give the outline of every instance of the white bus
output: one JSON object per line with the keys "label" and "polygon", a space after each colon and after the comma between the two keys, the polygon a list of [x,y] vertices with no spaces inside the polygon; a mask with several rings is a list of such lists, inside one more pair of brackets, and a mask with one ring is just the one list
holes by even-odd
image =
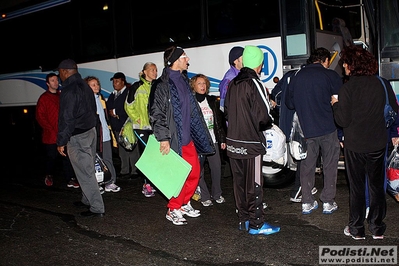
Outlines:
{"label": "white bus", "polygon": [[[0,114],[1,122],[11,128],[22,122],[31,121],[23,118],[22,110],[26,110],[32,119],[37,99],[46,88],[45,75],[55,70],[61,60],[72,57],[77,63],[82,77],[90,75],[100,78],[103,96],[108,97],[113,89],[110,79],[115,72],[124,72],[128,82],[135,82],[145,62],[151,61],[157,64],[159,73],[163,68],[163,50],[172,44],[183,47],[190,58],[189,77],[199,73],[205,74],[211,80],[211,94],[218,94],[218,85],[228,67],[228,51],[234,46],[256,45],[264,51],[265,61],[261,79],[269,90],[273,90],[275,77],[281,78],[284,73],[305,63],[312,49],[319,47],[330,49],[335,59],[329,67],[341,74],[342,70],[338,63],[339,55],[345,44],[353,42],[373,51],[381,63],[381,75],[391,80],[398,78],[399,36],[398,0],[324,0],[320,1],[298,0],[218,0],[164,1],[157,3],[146,1],[122,0],[57,0],[53,1],[34,1],[35,5],[29,5],[29,1],[15,9],[1,10],[0,27],[2,42],[0,53]],[[265,186],[279,186],[293,181],[296,165],[287,153],[285,166],[275,168],[268,161],[264,161]],[[35,132],[35,128],[23,132]]]}

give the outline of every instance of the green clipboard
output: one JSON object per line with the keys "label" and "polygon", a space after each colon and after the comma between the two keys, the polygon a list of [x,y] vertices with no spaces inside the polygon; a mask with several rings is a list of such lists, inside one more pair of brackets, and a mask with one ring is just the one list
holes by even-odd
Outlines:
{"label": "green clipboard", "polygon": [[160,191],[169,199],[172,197],[177,197],[181,190],[186,179],[192,168],[190,164],[174,151],[171,149],[167,155],[163,155],[160,151],[160,143],[155,139],[154,135],[150,135],[143,153],[135,165],[157,188]]}

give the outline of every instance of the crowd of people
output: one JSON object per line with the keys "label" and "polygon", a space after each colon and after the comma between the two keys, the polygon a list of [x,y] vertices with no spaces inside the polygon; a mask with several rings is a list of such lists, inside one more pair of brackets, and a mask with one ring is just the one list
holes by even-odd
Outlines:
{"label": "crowd of people", "polygon": [[[213,206],[213,202],[220,204],[225,202],[221,186],[222,152],[225,152],[232,175],[234,197],[238,219],[238,229],[253,235],[266,235],[278,233],[281,227],[267,223],[264,213],[262,163],[266,150],[266,136],[262,133],[274,124],[279,124],[288,141],[295,115],[298,119],[306,144],[306,157],[297,161],[297,173],[289,201],[301,203],[302,214],[309,215],[322,203],[322,214],[331,214],[338,210],[336,199],[337,170],[341,148],[344,152],[350,190],[350,208],[348,225],[344,229],[344,234],[356,240],[365,238],[365,220],[374,239],[383,239],[386,226],[383,221],[386,214],[386,162],[388,151],[399,144],[399,118],[390,128],[386,128],[383,115],[385,100],[383,85],[387,87],[389,103],[394,110],[399,110],[395,95],[388,81],[378,79],[376,59],[362,47],[348,46],[340,53],[340,63],[344,69],[343,78],[335,71],[329,69],[331,57],[330,51],[322,47],[315,49],[311,54],[306,64],[299,69],[287,72],[270,92],[259,79],[264,63],[264,53],[257,46],[231,47],[228,60],[230,66],[219,85],[220,101],[214,96],[209,95],[210,82],[207,76],[200,73],[190,79],[187,74],[190,59],[182,47],[172,46],[164,50],[164,67],[159,78],[156,64],[148,62],[144,65],[137,82],[129,84],[124,73],[116,72],[111,79],[114,90],[107,100],[101,93],[101,85],[99,79],[93,76],[82,78],[74,61],[70,59],[63,60],[58,67],[59,76],[52,72],[45,77],[48,89],[38,100],[36,117],[43,130],[42,140],[46,151],[45,185],[53,185],[54,165],[58,151],[64,163],[64,176],[68,187],[81,188],[82,199],[73,204],[88,209],[80,215],[100,217],[106,215],[102,192],[118,192],[122,189],[116,184],[117,178],[132,177],[141,177],[143,181],[142,193],[146,197],[155,197],[156,187],[135,165],[145,150],[147,141],[152,134],[159,143],[159,152],[165,156],[172,150],[190,164],[191,169],[178,195],[168,199],[165,218],[175,225],[187,225],[186,216],[195,218],[201,215],[200,210],[194,209],[190,202],[196,192],[203,207]],[[131,151],[118,143],[118,138],[127,120],[131,121],[134,133],[137,137],[137,144]],[[102,187],[97,184],[94,165],[96,155],[102,157],[111,174],[111,181]],[[320,157],[323,163],[323,186],[317,200],[315,184],[315,168]],[[210,169],[211,189],[207,186],[204,175],[204,165],[207,160]],[[120,173],[116,173],[113,161],[113,150],[117,151],[121,164]],[[58,82],[58,76],[63,84],[61,88]]]}

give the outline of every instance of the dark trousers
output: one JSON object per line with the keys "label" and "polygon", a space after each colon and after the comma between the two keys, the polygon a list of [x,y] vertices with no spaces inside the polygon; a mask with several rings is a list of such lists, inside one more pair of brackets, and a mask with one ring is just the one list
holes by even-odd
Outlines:
{"label": "dark trousers", "polygon": [[230,158],[231,170],[232,170],[234,194],[236,205],[238,212],[239,221],[242,222],[249,220],[249,227],[257,229],[261,227],[264,223],[264,216],[262,203],[263,199],[263,187],[262,164],[262,155],[258,155],[257,157],[248,159],[236,159]]}
{"label": "dark trousers", "polygon": [[345,149],[345,164],[348,176],[350,192],[349,225],[350,231],[352,235],[363,236],[365,235],[364,223],[366,206],[366,198],[365,193],[366,189],[366,177],[369,191],[370,208],[367,219],[370,232],[374,235],[383,235],[387,226],[383,221],[386,215],[386,204],[384,184],[385,182],[385,165],[384,161],[385,153],[385,148],[382,149],[374,152],[366,153],[358,153]]}
{"label": "dark trousers", "polygon": [[96,154],[96,147],[97,141],[96,137],[97,135],[95,126],[93,128],[83,133],[71,136],[71,137],[67,145],[68,153],[82,192],[82,203],[90,206],[90,211],[97,213],[104,213],[105,209],[103,199],[100,193],[95,173],[94,163]]}
{"label": "dark trousers", "polygon": [[[120,173],[121,175],[130,174],[132,175],[136,173],[137,168],[135,165],[138,160],[140,155],[139,154],[138,148],[137,146],[132,149],[134,150],[127,150],[120,145],[118,145],[118,154],[121,160],[121,168]],[[119,136],[119,132],[115,132],[115,136]]]}
{"label": "dark trousers", "polygon": [[59,159],[63,162],[62,163],[64,173],[64,178],[67,183],[72,179],[75,178],[74,170],[68,157],[61,156],[58,151],[57,149],[57,145],[55,144],[44,144],[46,153],[46,165],[45,174],[54,176],[56,160]]}
{"label": "dark trousers", "polygon": [[301,188],[300,177],[300,161],[298,161],[296,162],[297,166],[295,178],[294,184],[290,192],[290,196],[291,198],[295,198],[297,193],[298,193],[300,186]]}
{"label": "dark trousers", "polygon": [[[203,155],[200,155],[201,174],[199,183],[201,194],[201,201],[203,202],[212,198],[215,200],[219,199],[222,193],[221,184],[221,161],[220,154],[218,146],[218,143],[215,143],[215,154],[207,156]],[[204,176],[204,166],[207,159],[209,165],[211,177],[211,193],[209,192]]]}
{"label": "dark trousers", "polygon": [[[135,136],[138,138],[137,143],[137,147],[135,148],[138,148],[139,156],[140,157],[143,153],[149,138],[150,134],[152,134],[152,131],[150,130],[145,130],[135,129],[134,131],[139,137]],[[136,170],[140,172],[140,175],[144,177],[144,182],[145,184],[150,183],[143,173],[138,169]]]}
{"label": "dark trousers", "polygon": [[340,145],[337,136],[337,131],[332,132],[332,133],[318,137],[310,138],[307,139],[307,156],[300,164],[300,178],[302,193],[302,203],[312,203],[315,201],[315,197],[310,193],[315,183],[315,173],[317,161],[319,157],[319,152],[321,152],[323,163],[324,186],[320,195],[320,200],[324,203],[332,203],[335,201],[338,163],[339,159]]}
{"label": "dark trousers", "polygon": [[139,150],[139,154],[142,155],[146,146],[146,144],[148,141],[149,137],[152,132],[153,131],[147,130],[134,129],[134,130],[137,134],[139,136],[138,139],[137,143]]}

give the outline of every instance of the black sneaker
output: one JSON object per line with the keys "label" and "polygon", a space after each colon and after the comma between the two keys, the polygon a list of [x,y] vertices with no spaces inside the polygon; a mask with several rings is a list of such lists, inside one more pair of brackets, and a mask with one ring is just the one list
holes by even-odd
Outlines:
{"label": "black sneaker", "polygon": [[351,236],[353,238],[351,239],[358,240],[364,240],[365,238],[365,236],[359,236],[361,235],[355,236],[350,233],[349,226],[345,226],[344,230],[344,234],[347,236]]}

